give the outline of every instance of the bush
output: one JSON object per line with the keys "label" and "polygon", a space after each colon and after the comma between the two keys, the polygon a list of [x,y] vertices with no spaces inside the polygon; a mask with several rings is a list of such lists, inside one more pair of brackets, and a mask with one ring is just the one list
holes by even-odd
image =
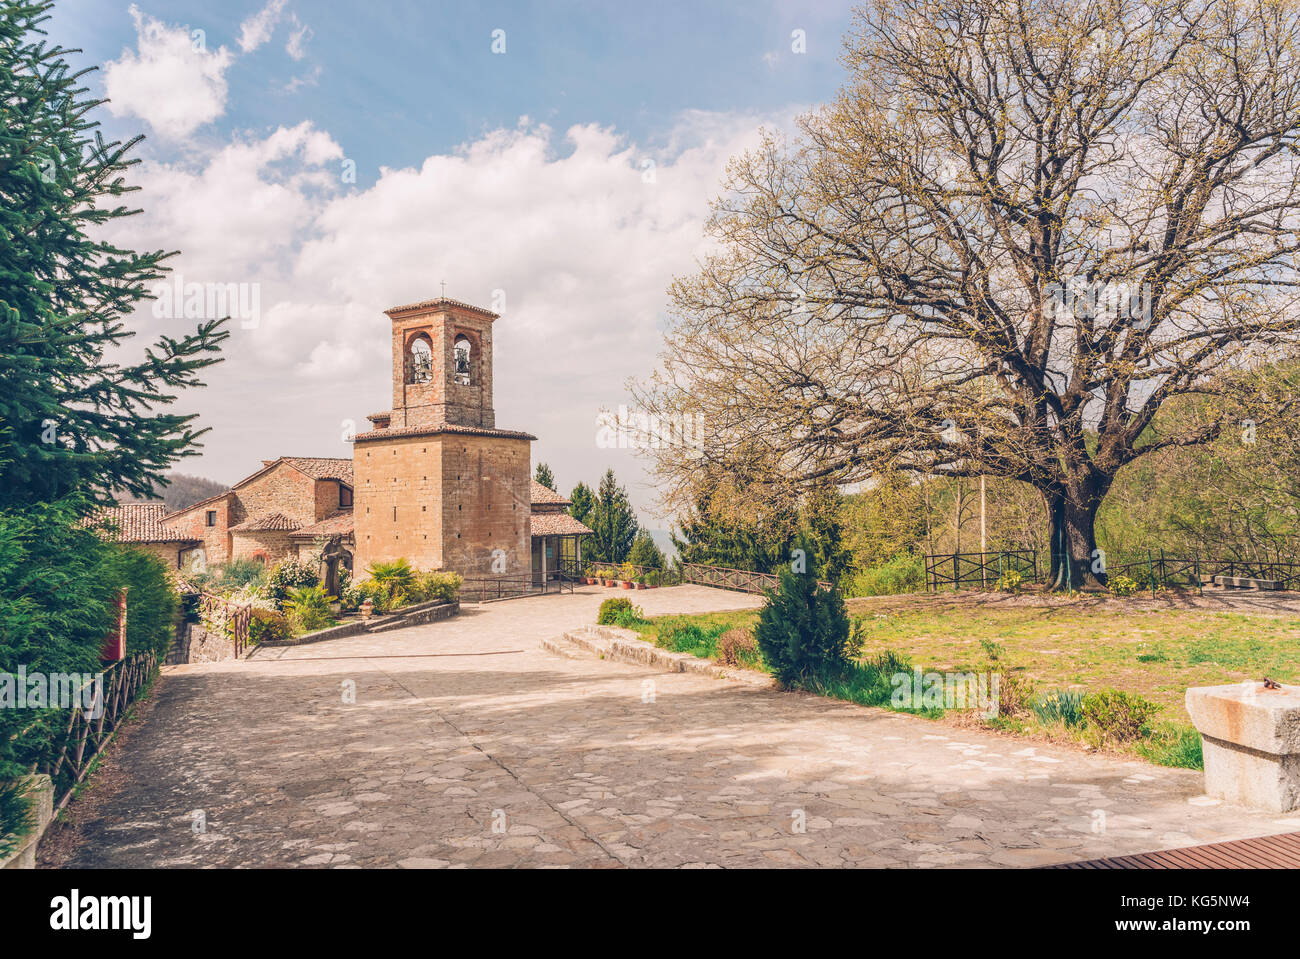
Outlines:
{"label": "bush", "polygon": [[857,572],[851,579],[849,594],[856,597],[899,594],[918,591],[925,586],[925,573],[923,561],[919,557],[908,554],[900,554],[880,564]]}
{"label": "bush", "polygon": [[335,623],[329,607],[330,599],[323,587],[317,585],[292,588],[283,604],[288,614],[288,620],[297,634],[306,633],[329,627]]}
{"label": "bush", "polygon": [[229,561],[222,567],[219,582],[220,586],[231,589],[238,589],[252,583],[265,582],[267,571],[265,564],[250,558],[241,558]]}
{"label": "bush", "polygon": [[268,597],[281,605],[292,589],[317,585],[320,581],[316,571],[306,564],[294,559],[281,561],[266,573],[266,590]]}
{"label": "bush", "polygon": [[1150,721],[1160,708],[1154,703],[1139,696],[1114,689],[1107,689],[1085,695],[1081,703],[1081,713],[1084,721],[1089,728],[1095,731],[1100,739],[1123,743],[1142,738]]}
{"label": "bush", "polygon": [[1077,690],[1051,690],[1037,696],[1032,702],[1030,708],[1040,721],[1045,724],[1059,723],[1069,727],[1079,726],[1083,723],[1082,705],[1083,693]]}
{"label": "bush", "polygon": [[619,597],[614,597],[603,601],[598,609],[597,624],[602,625],[612,625],[619,614],[625,612],[630,612],[634,609],[630,599]]}
{"label": "bush", "polygon": [[1155,764],[1180,768],[1197,769],[1204,769],[1202,738],[1195,728],[1170,724],[1166,724],[1151,737],[1149,742],[1139,744],[1137,748],[1140,755]]}
{"label": "bush", "polygon": [[1023,581],[1023,576],[1019,571],[1012,569],[1007,569],[1002,572],[996,585],[997,590],[1003,592],[1017,593],[1020,589]]}
{"label": "bush", "polygon": [[417,601],[434,601],[449,603],[455,600],[463,583],[463,577],[457,572],[431,571],[416,574],[412,597]]}
{"label": "bush", "polygon": [[659,570],[663,568],[665,561],[664,555],[647,531],[642,530],[637,533],[632,543],[628,556],[628,562],[636,566]]}
{"label": "bush", "polygon": [[837,589],[826,590],[819,588],[814,576],[796,574],[787,563],[780,568],[778,590],[769,591],[758,621],[755,637],[764,662],[782,686],[795,687],[815,677],[833,676],[844,671],[861,647],[860,635],[856,626],[850,622],[842,597]]}
{"label": "bush", "polygon": [[411,594],[416,588],[416,572],[404,557],[393,561],[376,563],[368,568],[369,582],[374,583],[383,598],[382,604],[376,595],[369,595],[377,608],[386,611],[399,608],[409,602]]}
{"label": "bush", "polygon": [[1107,578],[1107,587],[1114,595],[1124,597],[1133,595],[1139,588],[1137,581],[1123,574],[1116,574]]}
{"label": "bush", "polygon": [[143,549],[124,544],[110,543],[105,546],[100,575],[104,583],[109,586],[114,596],[123,588],[127,588],[126,650],[128,654],[152,651],[161,662],[172,642],[175,623],[180,601],[167,565],[155,555]]}
{"label": "bush", "polygon": [[258,644],[266,642],[275,642],[287,640],[293,633],[288,619],[283,613],[276,611],[252,608],[249,628],[249,636],[251,641]]}
{"label": "bush", "polygon": [[727,665],[755,668],[760,663],[757,643],[751,631],[746,629],[736,627],[727,630],[718,637],[717,644],[719,658]]}

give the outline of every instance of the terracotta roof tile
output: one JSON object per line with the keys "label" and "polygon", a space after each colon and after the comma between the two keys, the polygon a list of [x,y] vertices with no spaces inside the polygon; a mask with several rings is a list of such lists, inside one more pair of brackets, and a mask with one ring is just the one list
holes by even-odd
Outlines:
{"label": "terracotta roof tile", "polygon": [[294,538],[313,538],[317,536],[350,535],[354,533],[354,519],[352,510],[346,510],[335,514],[309,526],[303,527],[292,534]]}
{"label": "terracotta roof tile", "polygon": [[378,429],[356,434],[355,441],[360,442],[396,437],[429,436],[449,433],[454,434],[521,439],[536,441],[537,437],[525,432],[490,428],[472,427],[444,423],[430,426]]}
{"label": "terracotta roof tile", "polygon": [[386,315],[403,312],[418,310],[434,309],[444,307],[458,308],[478,313],[496,319],[499,315],[484,308],[453,299],[444,296],[394,307],[384,311]]}
{"label": "terracotta roof tile", "polygon": [[349,485],[353,485],[353,462],[351,458],[299,457],[281,457],[283,461],[303,472],[314,479],[339,480]]}
{"label": "terracotta roof tile", "polygon": [[533,505],[543,504],[550,505],[567,506],[571,505],[571,501],[555,491],[534,480],[531,480],[531,494],[530,498]]}
{"label": "terracotta roof tile", "polygon": [[530,518],[533,537],[557,535],[591,534],[593,531],[567,513],[545,513],[541,514],[533,513]]}
{"label": "terracotta roof tile", "polygon": [[301,524],[295,520],[278,512],[272,512],[245,521],[229,528],[231,532],[295,531],[301,529]]}
{"label": "terracotta roof tile", "polygon": [[84,521],[84,525],[94,527],[103,532],[105,538],[116,541],[142,543],[179,542],[198,542],[193,538],[161,525],[167,509],[163,503],[129,503],[107,508]]}

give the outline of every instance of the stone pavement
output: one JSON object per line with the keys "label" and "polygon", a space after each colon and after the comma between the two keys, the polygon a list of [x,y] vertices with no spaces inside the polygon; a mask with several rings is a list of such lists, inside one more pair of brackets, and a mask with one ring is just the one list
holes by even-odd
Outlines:
{"label": "stone pavement", "polygon": [[[1295,830],[1300,820],[1238,809],[1203,798],[1201,774],[1094,756],[905,716],[727,681],[605,661],[555,656],[539,649],[539,640],[590,621],[608,590],[588,587],[575,593],[466,608],[455,620],[310,646],[259,651],[248,661],[169,667],[141,724],[108,760],[114,768],[79,815],[76,845],[65,864],[73,867],[394,866],[1027,866]],[[649,614],[749,607],[755,598],[694,586],[639,592],[633,597]]]}

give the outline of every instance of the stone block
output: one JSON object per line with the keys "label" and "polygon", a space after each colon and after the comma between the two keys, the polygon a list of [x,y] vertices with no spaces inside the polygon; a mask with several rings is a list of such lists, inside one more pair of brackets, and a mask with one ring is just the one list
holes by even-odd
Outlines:
{"label": "stone block", "polygon": [[1198,731],[1202,734],[1207,795],[1238,804],[1275,812],[1285,812],[1300,808],[1300,687],[1290,686],[1270,690],[1258,681],[1238,684],[1187,689],[1185,705]]}

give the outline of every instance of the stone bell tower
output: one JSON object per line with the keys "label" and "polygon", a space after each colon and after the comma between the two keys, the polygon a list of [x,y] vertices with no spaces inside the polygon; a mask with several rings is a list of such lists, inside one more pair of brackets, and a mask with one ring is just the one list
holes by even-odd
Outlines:
{"label": "stone bell tower", "polygon": [[443,297],[386,310],[392,322],[392,375],[393,397],[390,425],[395,428],[420,427],[441,423],[490,429],[495,426],[492,386],[492,326],[496,313]]}
{"label": "stone bell tower", "polygon": [[392,410],[369,415],[373,428],[354,437],[354,565],[361,571],[374,562],[404,558],[420,569],[450,569],[468,576],[527,576],[531,557],[531,434],[496,428],[493,401],[492,326],[497,314],[462,302],[442,297],[385,310],[392,327]]}

